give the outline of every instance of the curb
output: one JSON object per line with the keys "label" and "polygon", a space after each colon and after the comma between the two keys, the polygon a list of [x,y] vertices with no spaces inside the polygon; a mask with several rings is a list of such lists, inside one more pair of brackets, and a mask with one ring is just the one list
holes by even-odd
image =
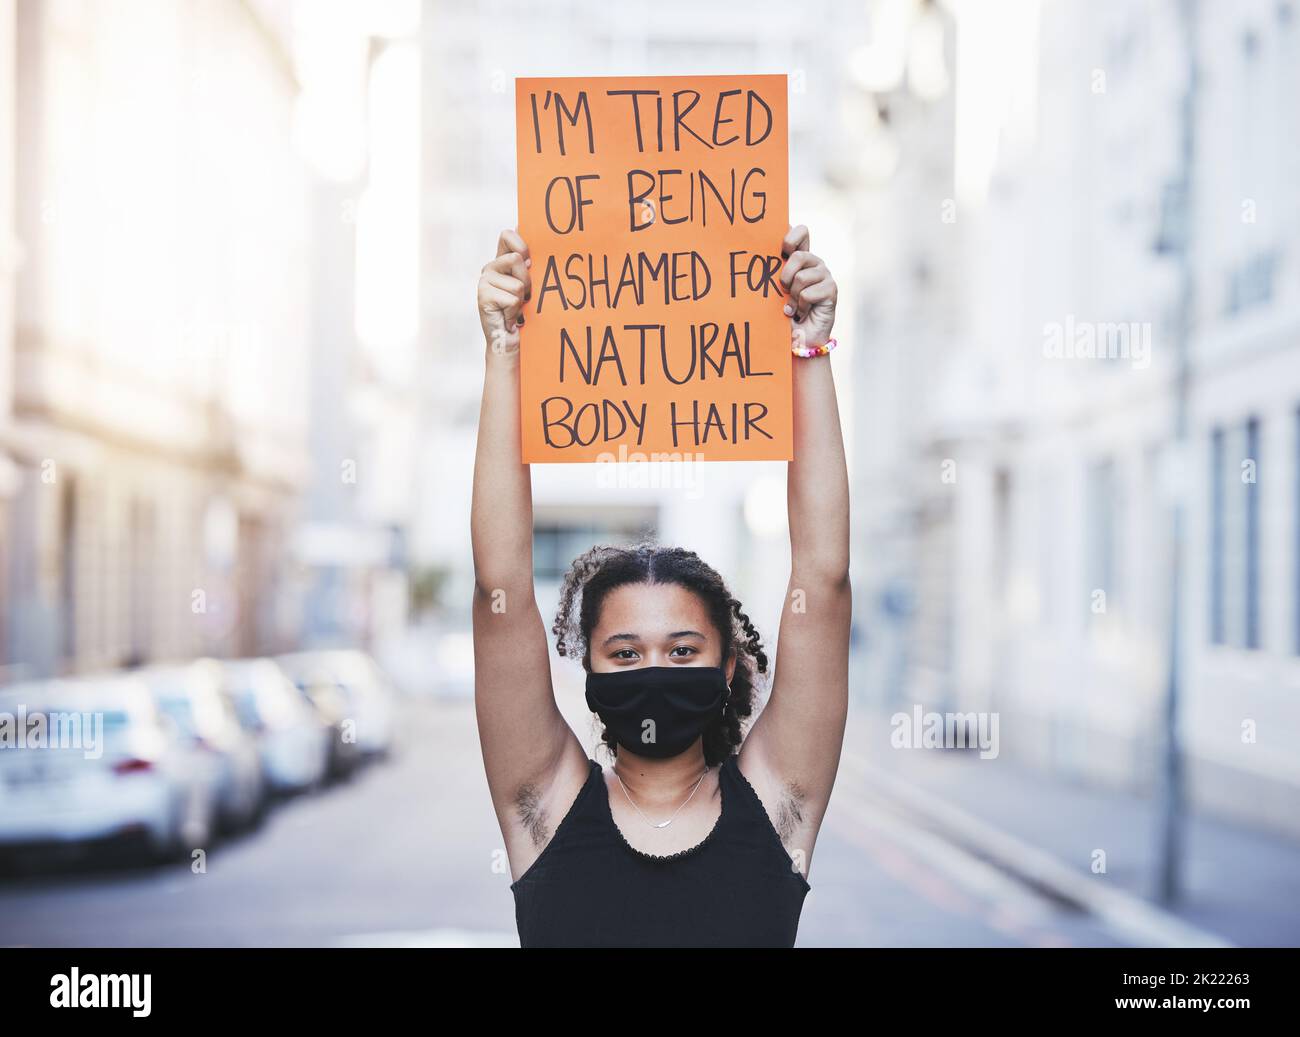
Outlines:
{"label": "curb", "polygon": [[1190,924],[1135,894],[1105,887],[1053,855],[1006,832],[906,780],[880,769],[846,748],[840,760],[858,772],[885,799],[902,808],[913,819],[975,856],[987,860],[1048,896],[1096,917],[1112,930],[1137,946],[1216,948],[1234,947],[1233,943]]}

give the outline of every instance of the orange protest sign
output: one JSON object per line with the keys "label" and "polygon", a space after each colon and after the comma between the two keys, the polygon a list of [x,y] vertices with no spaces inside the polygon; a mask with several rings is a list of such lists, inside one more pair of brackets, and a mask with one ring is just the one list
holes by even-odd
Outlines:
{"label": "orange protest sign", "polygon": [[522,454],[524,462],[585,462],[681,457],[697,460],[788,460],[792,457],[791,334],[779,278],[782,240],[789,229],[787,83],[785,75],[516,79],[519,230],[530,249],[532,288],[521,331]]}

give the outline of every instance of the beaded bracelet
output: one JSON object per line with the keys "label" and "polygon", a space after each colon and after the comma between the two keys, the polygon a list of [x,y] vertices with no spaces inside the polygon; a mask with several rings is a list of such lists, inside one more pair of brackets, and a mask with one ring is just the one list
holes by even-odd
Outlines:
{"label": "beaded bracelet", "polygon": [[803,358],[810,358],[825,355],[831,351],[837,344],[836,338],[832,338],[822,345],[805,347],[792,345],[791,350],[794,355]]}

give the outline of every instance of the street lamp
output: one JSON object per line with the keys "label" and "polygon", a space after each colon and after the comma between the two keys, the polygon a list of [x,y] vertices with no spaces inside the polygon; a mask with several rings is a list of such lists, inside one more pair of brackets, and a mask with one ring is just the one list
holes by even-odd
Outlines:
{"label": "street lamp", "polygon": [[1183,800],[1183,772],[1178,727],[1183,678],[1182,601],[1185,578],[1185,463],[1189,448],[1190,355],[1195,293],[1192,257],[1193,221],[1192,205],[1195,152],[1195,122],[1199,75],[1196,46],[1197,0],[1182,0],[1178,8],[1187,63],[1186,87],[1181,101],[1179,172],[1163,193],[1160,231],[1154,246],[1157,253],[1175,256],[1178,262],[1179,290],[1175,327],[1174,420],[1171,460],[1178,470],[1170,486],[1172,497],[1172,527],[1167,679],[1163,722],[1165,738],[1161,772],[1157,890],[1160,901],[1169,905],[1179,899]]}

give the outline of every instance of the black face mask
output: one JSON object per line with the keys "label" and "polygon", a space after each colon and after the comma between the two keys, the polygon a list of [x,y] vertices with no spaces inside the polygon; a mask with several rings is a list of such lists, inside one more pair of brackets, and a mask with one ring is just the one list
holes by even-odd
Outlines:
{"label": "black face mask", "polygon": [[598,714],[617,743],[636,755],[654,758],[668,758],[684,752],[721,716],[730,693],[724,670],[718,667],[680,666],[628,668],[602,673],[588,672],[586,680],[586,700],[590,709]]}

